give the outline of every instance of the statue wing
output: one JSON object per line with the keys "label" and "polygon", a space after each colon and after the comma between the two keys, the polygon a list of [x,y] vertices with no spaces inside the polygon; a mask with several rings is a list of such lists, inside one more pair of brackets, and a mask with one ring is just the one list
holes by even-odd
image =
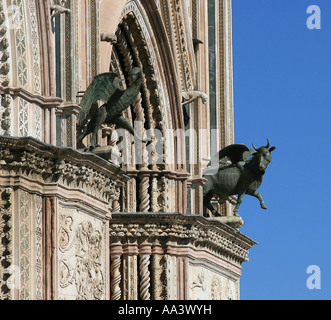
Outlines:
{"label": "statue wing", "polygon": [[92,104],[99,100],[106,102],[110,99],[110,97],[116,93],[123,93],[124,91],[118,85],[119,80],[116,73],[103,73],[94,77],[93,81],[91,83],[87,89],[84,95],[80,104],[81,108],[80,117],[80,123],[82,124],[86,119],[90,112]]}
{"label": "statue wing", "polygon": [[244,151],[243,154],[243,161],[244,161],[246,162],[249,157],[254,153],[256,152],[255,150],[248,148],[247,147],[248,151]]}
{"label": "statue wing", "polygon": [[222,159],[226,158],[231,161],[232,164],[235,164],[241,161],[246,161],[246,160],[254,151],[243,144],[233,144],[228,146],[227,146],[219,151],[215,156],[214,154],[213,160],[218,162]]}

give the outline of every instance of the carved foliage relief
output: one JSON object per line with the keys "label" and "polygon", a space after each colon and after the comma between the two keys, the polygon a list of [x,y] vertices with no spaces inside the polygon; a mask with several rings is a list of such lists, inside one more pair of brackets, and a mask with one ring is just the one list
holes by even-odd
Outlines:
{"label": "carved foliage relief", "polygon": [[75,209],[60,206],[59,211],[59,228],[58,232],[59,264],[59,299],[96,300],[101,300],[106,298],[106,267],[105,262],[106,260],[105,227],[102,221],[89,217]]}
{"label": "carved foliage relief", "polygon": [[0,189],[0,254],[0,281],[1,285],[0,290],[0,300],[7,300],[12,299],[12,291],[11,293],[12,285],[12,278],[14,277],[12,268],[12,260],[11,256],[12,252],[12,214],[11,209],[12,201],[11,197],[12,191],[11,187],[6,189]]}

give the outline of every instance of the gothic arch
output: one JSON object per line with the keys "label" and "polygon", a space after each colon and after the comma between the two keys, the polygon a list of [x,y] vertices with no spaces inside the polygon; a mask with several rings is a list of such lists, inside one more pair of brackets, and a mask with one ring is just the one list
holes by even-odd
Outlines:
{"label": "gothic arch", "polygon": [[[141,92],[137,100],[126,113],[126,117],[132,124],[139,119],[144,125],[144,131],[151,133],[152,138],[148,140],[147,144],[143,144],[143,163],[135,163],[130,167],[124,167],[136,181],[131,181],[124,192],[124,202],[123,209],[127,211],[138,211],[167,212],[172,211],[186,212],[186,180],[188,176],[185,169],[185,140],[182,135],[174,139],[174,132],[179,129],[183,129],[180,133],[184,132],[184,124],[181,103],[181,93],[174,61],[161,18],[153,1],[130,1],[123,10],[116,34],[118,42],[113,46],[110,70],[115,72],[125,79],[125,86],[130,85],[129,72],[135,67],[140,67],[143,71],[143,84]],[[131,194],[136,194],[136,204],[134,200],[128,200]]]}

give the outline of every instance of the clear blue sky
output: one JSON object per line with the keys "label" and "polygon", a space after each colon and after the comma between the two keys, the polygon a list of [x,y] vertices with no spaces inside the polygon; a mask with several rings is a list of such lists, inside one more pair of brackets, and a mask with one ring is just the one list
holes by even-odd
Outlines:
{"label": "clear blue sky", "polygon": [[[254,144],[258,146],[265,145],[267,136],[277,148],[273,153],[273,159],[266,173],[260,190],[268,207],[267,211],[260,209],[257,199],[246,196],[239,212],[246,224],[240,231],[260,243],[251,249],[248,263],[243,264],[243,275],[241,283],[241,299],[331,299],[331,211],[330,207],[331,193],[330,161],[331,157],[330,135],[331,115],[331,0],[233,0],[234,89],[235,107],[235,135],[237,143]],[[321,270],[321,290],[309,290],[305,284],[309,276],[306,272],[309,265],[318,265]],[[321,30],[308,30],[306,23],[309,16],[306,12],[309,5],[318,5],[321,10]]]}

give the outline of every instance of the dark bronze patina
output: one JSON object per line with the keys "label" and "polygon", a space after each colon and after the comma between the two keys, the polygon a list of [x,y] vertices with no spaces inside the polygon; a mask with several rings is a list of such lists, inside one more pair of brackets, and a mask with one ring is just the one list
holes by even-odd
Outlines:
{"label": "dark bronze patina", "polygon": [[[127,129],[132,135],[136,134],[131,124],[122,116],[122,112],[126,110],[136,99],[140,91],[142,83],[142,72],[140,68],[137,67],[132,70],[130,74],[132,82],[131,86],[125,90],[121,89],[118,83],[120,81],[115,73],[104,73],[96,76],[86,91],[80,105],[82,109],[80,113],[80,123],[78,127],[78,131],[77,144],[79,149],[84,146],[82,141],[88,134],[92,133],[91,147],[95,147],[96,144],[98,131],[103,124],[114,124],[119,128]],[[106,103],[99,108],[96,102],[100,100]]]}
{"label": "dark bronze patina", "polygon": [[220,216],[219,212],[212,206],[211,201],[212,197],[216,196],[221,199],[225,199],[229,196],[234,195],[238,195],[237,203],[233,212],[235,216],[238,216],[238,210],[243,200],[244,195],[247,194],[255,197],[260,201],[261,209],[267,209],[261,194],[256,190],[261,186],[262,180],[268,165],[271,162],[272,158],[271,152],[275,150],[275,146],[270,148],[270,141],[268,140],[268,145],[257,148],[253,145],[254,150],[250,149],[242,144],[233,144],[221,150],[218,155],[219,159],[219,167],[216,174],[208,175],[203,176],[207,179],[207,181],[204,187],[204,206],[211,211],[214,216]]}

